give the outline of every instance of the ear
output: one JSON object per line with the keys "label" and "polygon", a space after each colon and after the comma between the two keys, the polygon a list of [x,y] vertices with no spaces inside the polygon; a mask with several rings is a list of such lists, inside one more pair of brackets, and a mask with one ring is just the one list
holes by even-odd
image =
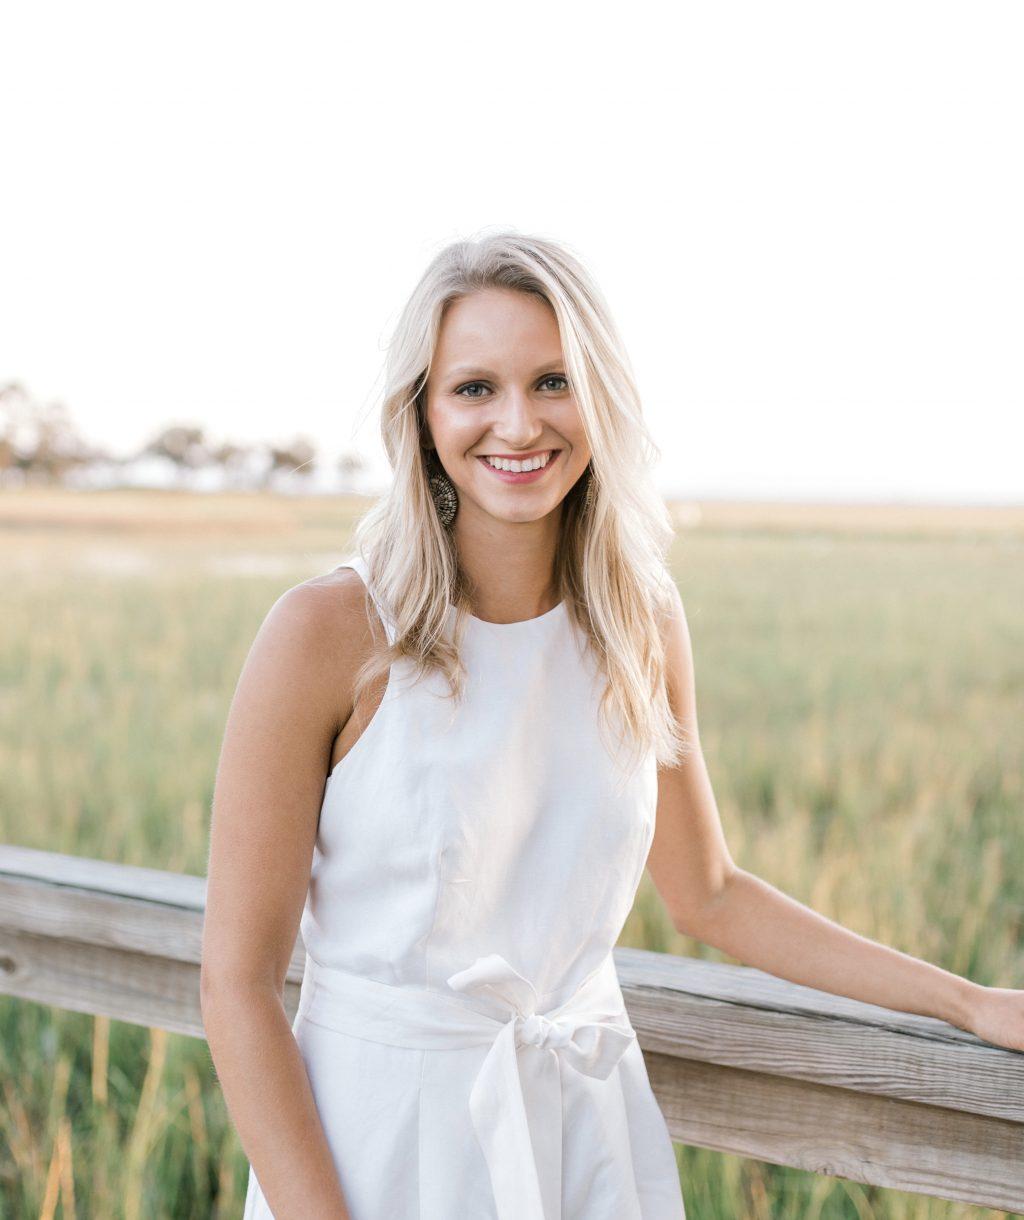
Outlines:
{"label": "ear", "polygon": [[420,395],[417,396],[417,412],[420,423],[420,444],[423,449],[428,450],[436,448],[427,419],[425,396],[425,390],[421,390]]}

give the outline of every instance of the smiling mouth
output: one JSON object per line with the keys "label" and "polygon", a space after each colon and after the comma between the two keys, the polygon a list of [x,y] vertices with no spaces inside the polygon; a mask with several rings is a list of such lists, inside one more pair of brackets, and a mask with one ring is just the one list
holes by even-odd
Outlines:
{"label": "smiling mouth", "polygon": [[[506,482],[515,483],[535,482],[542,478],[549,469],[555,465],[562,450],[557,448],[540,452],[550,454],[547,462],[542,466],[534,469],[518,470],[506,469],[492,465],[487,459],[489,455],[477,455],[477,459],[485,469]],[[522,458],[505,458],[509,463],[528,460],[527,455]],[[531,457],[537,457],[535,452]]]}
{"label": "smiling mouth", "polygon": [[490,464],[490,460],[514,463],[521,463],[533,461],[539,458],[546,458],[550,461],[561,451],[552,447],[544,450],[538,450],[523,454],[481,454],[475,455],[480,459]]}

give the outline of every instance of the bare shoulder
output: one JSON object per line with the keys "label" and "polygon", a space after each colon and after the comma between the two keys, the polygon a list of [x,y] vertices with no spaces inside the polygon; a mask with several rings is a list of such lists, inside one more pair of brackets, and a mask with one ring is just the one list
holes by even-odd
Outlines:
{"label": "bare shoulder", "polygon": [[356,670],[365,656],[370,635],[366,588],[359,574],[351,568],[337,568],[332,571],[309,579],[293,586],[280,596],[268,612],[257,637],[263,652],[279,652],[299,664],[309,677],[319,674],[327,689],[338,691],[337,680]]}
{"label": "bare shoulder", "polygon": [[228,712],[217,769],[212,812],[203,959],[207,991],[212,979],[270,980],[280,992],[293,948],[306,890],[333,743],[340,727],[348,717],[353,675],[371,643],[362,578],[352,569],[340,569],[293,586],[280,595],[264,617],[246,657]]}
{"label": "bare shoulder", "polygon": [[661,631],[665,649],[666,674],[670,701],[677,716],[685,720],[695,720],[696,702],[693,651],[689,627],[682,596],[675,581],[669,577],[661,618]]}
{"label": "bare shoulder", "polygon": [[293,586],[280,596],[268,614],[267,620],[282,623],[302,632],[307,639],[323,635],[330,636],[337,632],[339,625],[357,626],[365,617],[365,586],[359,574],[353,568],[343,567],[314,577]]}
{"label": "bare shoulder", "polygon": [[665,580],[659,608],[659,622],[662,639],[667,647],[679,642],[680,633],[689,640],[689,631],[683,599],[677,584],[668,573]]}
{"label": "bare shoulder", "polygon": [[265,782],[278,786],[298,780],[311,792],[324,780],[334,739],[350,715],[355,676],[373,644],[364,585],[358,573],[347,567],[293,585],[278,597],[263,619],[244,663],[229,714],[220,767],[235,775],[261,774]]}

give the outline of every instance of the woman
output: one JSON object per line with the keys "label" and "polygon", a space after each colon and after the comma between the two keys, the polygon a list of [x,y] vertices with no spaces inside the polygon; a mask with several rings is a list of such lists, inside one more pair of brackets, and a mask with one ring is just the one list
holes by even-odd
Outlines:
{"label": "woman", "polygon": [[[289,589],[270,610],[247,659],[228,718],[215,790],[202,971],[204,1025],[224,1094],[251,1166],[245,1217],[452,1220],[681,1220],[684,1212],[673,1148],[625,1010],[611,955],[646,863],[678,929],[786,979],[894,1008],[936,1016],[1024,1050],[1024,993],[990,990],[841,928],[734,865],[726,846],[698,741],[692,656],[682,601],[664,565],[672,527],[650,477],[651,444],[627,359],[599,289],[566,247],[515,232],[449,246],[430,265],[403,312],[390,350],[382,426],[394,487],[357,526],[355,554],[336,571]],[[307,952],[299,1010],[290,1026],[281,1000],[285,975],[299,929]]]}

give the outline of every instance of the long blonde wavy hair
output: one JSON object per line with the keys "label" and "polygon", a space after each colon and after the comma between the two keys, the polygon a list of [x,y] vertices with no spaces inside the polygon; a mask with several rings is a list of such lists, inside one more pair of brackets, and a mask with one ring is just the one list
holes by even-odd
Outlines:
{"label": "long blonde wavy hair", "polygon": [[[357,521],[352,544],[368,566],[372,588],[393,628],[395,642],[381,641],[356,675],[355,696],[399,659],[410,658],[420,674],[436,670],[446,675],[453,699],[462,700],[465,672],[458,646],[470,606],[452,532],[441,524],[430,490],[428,452],[421,444],[426,415],[426,384],[447,305],[457,299],[490,287],[537,295],[548,303],[557,317],[567,378],[579,410],[592,455],[590,467],[563,499],[554,579],[575,625],[583,631],[606,681],[600,707],[604,728],[614,719],[616,745],[629,744],[635,759],[652,749],[660,765],[678,762],[691,746],[669,705],[660,624],[673,592],[665,558],[674,533],[668,508],[652,482],[652,466],[660,452],[647,431],[631,367],[603,296],[582,263],[566,246],[545,238],[507,230],[449,244],[432,259],[404,307],[387,348],[380,427],[393,475],[392,487]],[[457,613],[451,639],[444,629],[452,605]],[[587,479],[595,480],[589,508],[584,503]]]}

